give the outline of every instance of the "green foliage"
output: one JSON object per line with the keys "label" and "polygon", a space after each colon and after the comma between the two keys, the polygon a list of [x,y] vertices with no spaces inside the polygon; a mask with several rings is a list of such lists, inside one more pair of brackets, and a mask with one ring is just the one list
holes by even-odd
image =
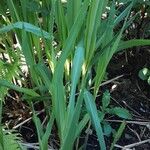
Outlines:
{"label": "green foliage", "polygon": [[118,116],[124,119],[131,119],[132,118],[128,110],[123,108],[117,107],[113,107],[115,108],[112,108],[108,110],[107,111],[111,114],[117,115]]}
{"label": "green foliage", "polygon": [[107,108],[110,103],[111,96],[110,95],[109,91],[107,90],[103,93],[102,102],[102,108],[105,109]]}
{"label": "green foliage", "polygon": [[104,135],[109,137],[113,131],[113,129],[109,123],[108,122],[104,122],[103,125]]}
{"label": "green foliage", "polygon": [[54,121],[53,114],[52,114],[51,118],[47,124],[45,132],[44,130],[40,120],[37,116],[33,110],[33,120],[36,126],[38,137],[39,144],[40,146],[40,150],[47,150],[48,148],[48,140],[51,133],[53,122]]}
{"label": "green foliage", "polygon": [[86,90],[85,89],[84,95],[85,103],[89,114],[91,118],[93,124],[97,133],[98,138],[100,145],[101,149],[106,150],[106,146],[104,140],[102,128],[100,124],[100,119],[99,119],[96,106],[94,102],[94,97],[90,94],[92,93],[90,93]]}
{"label": "green foliage", "polygon": [[131,48],[129,47],[139,46],[150,45],[150,40],[148,39],[132,39],[134,40],[124,41],[120,42],[119,49],[118,47],[118,51],[124,49]]}
{"label": "green foliage", "polygon": [[[102,125],[104,133],[104,135],[109,136],[112,132],[113,134],[114,130],[111,126],[110,123],[105,121],[105,119],[104,119],[106,114],[114,115],[119,117],[123,119],[131,119],[132,117],[128,110],[124,108],[119,107],[115,107],[111,108],[109,105],[111,101],[111,96],[108,90],[106,90],[103,94],[102,98],[102,102],[101,111],[99,109],[98,114],[98,115],[100,119],[101,122],[102,120]],[[117,141],[119,139],[118,137]]]}
{"label": "green foliage", "polygon": [[105,91],[102,98],[102,107],[101,108],[102,112],[101,113],[105,115],[107,113],[114,115],[116,115],[121,118],[126,119],[131,119],[132,118],[131,115],[128,110],[120,107],[116,107],[110,108],[108,107],[110,103],[111,97],[109,91]]}
{"label": "green foliage", "polygon": [[125,122],[122,122],[118,130],[114,135],[114,139],[111,145],[110,150],[112,150],[113,149],[115,144],[120,138],[125,128],[126,124]]}
{"label": "green foliage", "polygon": [[21,92],[25,94],[29,95],[33,97],[37,97],[40,95],[38,94],[31,89],[24,88],[20,88],[20,87],[15,85],[11,83],[6,80],[0,80],[0,85],[11,89],[15,90],[19,92]]}
{"label": "green foliage", "polygon": [[21,29],[27,31],[25,32],[30,32],[40,37],[44,37],[44,38],[48,39],[52,38],[49,33],[45,31],[40,29],[40,28],[28,23],[24,22],[18,22],[13,24],[12,24],[4,27],[0,29],[0,34],[9,32],[10,31],[13,29]]}
{"label": "green foliage", "polygon": [[147,80],[147,82],[150,86],[150,70],[148,68],[144,68],[140,70],[138,75],[140,79],[145,80]]}
{"label": "green foliage", "polygon": [[[14,61],[10,62],[5,62],[4,60],[0,60],[0,80],[4,79],[8,81],[11,81],[14,76],[16,76],[16,74],[18,70],[18,66],[19,64],[18,59],[16,54],[10,53],[11,54],[7,57],[11,58],[9,59]],[[7,92],[7,88],[1,86],[0,89],[0,99],[1,101]]]}
{"label": "green foliage", "polygon": [[[106,113],[114,114],[122,118],[128,119],[131,117],[128,111],[122,108],[117,107],[113,108],[109,108],[110,100],[110,94],[108,91],[104,93],[102,100],[102,109],[100,112],[96,106],[95,100],[99,91],[99,87],[105,76],[108,63],[116,52],[123,49],[141,45],[150,45],[149,40],[139,39],[132,41],[123,41],[122,37],[125,30],[132,22],[135,16],[130,17],[130,13],[135,1],[129,1],[124,6],[124,10],[118,14],[117,10],[115,6],[115,1],[105,0],[69,0],[63,4],[60,0],[38,0],[34,1],[24,0],[8,0],[6,1],[2,0],[0,8],[0,22],[2,25],[0,28],[0,35],[5,36],[0,39],[0,44],[5,46],[0,51],[5,55],[9,55],[10,57],[14,57],[11,62],[5,62],[4,57],[0,62],[0,71],[3,70],[0,75],[0,86],[1,98],[2,100],[7,93],[7,89],[12,89],[22,93],[24,97],[31,106],[33,114],[33,120],[36,126],[39,144],[41,150],[48,150],[48,142],[54,123],[57,127],[57,131],[60,141],[60,150],[73,149],[76,140],[86,127],[87,123],[91,120],[94,128],[96,130],[101,149],[106,149],[103,130],[102,131],[101,123],[104,119]],[[46,112],[47,120],[45,124],[47,128],[42,124],[34,109],[34,102],[39,100],[43,101]],[[25,64],[27,68],[27,73],[30,78],[30,89],[27,85],[25,77],[19,78],[21,73],[23,75],[23,65],[22,58],[25,59]],[[17,78],[21,83],[24,79],[24,87],[15,84],[12,80]],[[124,22],[120,30],[116,32],[114,30],[120,22]],[[105,133],[109,134],[111,129],[108,124],[104,127]],[[12,46],[14,46],[14,39],[13,34],[17,43],[17,48],[14,48],[12,53]],[[94,91],[88,92],[92,85],[94,85]],[[108,15],[104,19],[101,18],[104,13]],[[85,108],[85,112],[83,115],[81,109]],[[110,9],[106,9],[106,5],[110,7]],[[115,143],[119,136],[117,136],[114,143]],[[96,74],[93,74],[93,68]],[[45,94],[48,98],[45,100]],[[9,77],[6,76],[9,72]],[[1,107],[2,112],[2,104]]]}
{"label": "green foliage", "polygon": [[3,129],[5,128],[0,128],[0,138],[1,136],[0,141],[0,149],[3,150],[11,150],[9,149],[14,150],[26,150],[26,148],[22,147],[21,144],[21,139],[18,134],[13,132],[14,131],[8,130]]}

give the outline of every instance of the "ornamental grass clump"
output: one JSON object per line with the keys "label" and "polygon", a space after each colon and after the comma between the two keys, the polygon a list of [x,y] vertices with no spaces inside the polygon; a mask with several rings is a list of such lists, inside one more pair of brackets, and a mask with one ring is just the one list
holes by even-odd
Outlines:
{"label": "ornamental grass clump", "polygon": [[[115,1],[103,0],[69,0],[65,1],[57,0],[39,0],[35,1],[23,0],[2,0],[0,8],[0,36],[0,44],[4,47],[0,49],[2,56],[0,62],[0,86],[1,93],[0,98],[2,112],[2,105],[4,98],[8,91],[9,88],[20,92],[23,99],[27,101],[32,109],[33,118],[37,131],[39,145],[41,150],[47,150],[49,138],[51,134],[54,123],[56,121],[57,129],[57,133],[59,137],[61,150],[69,150],[73,148],[77,139],[88,124],[92,124],[96,132],[100,146],[102,150],[106,150],[106,145],[100,119],[98,113],[95,101],[99,90],[100,85],[103,80],[107,66],[113,55],[115,53],[122,49],[138,45],[135,39],[133,44],[128,41],[124,42],[122,38],[124,30],[132,23],[133,17],[130,16],[131,9],[135,2],[134,1],[127,0],[125,9],[118,15],[115,5]],[[41,102],[42,100],[47,117],[46,126],[42,124],[36,113],[34,103]],[[117,33],[113,31],[121,21],[122,26]],[[30,87],[27,86],[27,77],[29,77]],[[82,113],[82,107],[86,108],[86,113]],[[143,40],[144,44],[143,45],[147,44],[150,40]],[[13,82],[15,80],[20,81],[18,85]],[[90,90],[92,86],[94,90]],[[27,67],[24,71],[24,66]]]}

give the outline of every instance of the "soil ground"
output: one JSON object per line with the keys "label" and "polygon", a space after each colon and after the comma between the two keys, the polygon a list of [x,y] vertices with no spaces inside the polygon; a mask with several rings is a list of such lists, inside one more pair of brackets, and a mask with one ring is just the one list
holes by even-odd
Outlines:
{"label": "soil ground", "polygon": [[[134,50],[129,50],[125,52],[122,52],[114,56],[109,65],[107,70],[108,74],[108,80],[122,75],[124,76],[102,87],[102,91],[109,89],[111,92],[112,101],[111,105],[116,106],[120,106],[125,108],[129,110],[133,117],[133,121],[127,124],[127,126],[122,136],[118,142],[115,148],[117,150],[121,149],[122,148],[117,148],[117,146],[126,146],[132,144],[136,145],[129,147],[129,148],[137,150],[149,150],[150,148],[150,143],[139,144],[139,145],[134,143],[138,143],[145,140],[150,139],[150,86],[146,81],[142,81],[138,76],[138,73],[140,69],[144,66],[146,66],[144,67],[150,66],[150,47],[142,47],[137,51],[134,47]],[[90,150],[97,150],[99,149],[98,142],[95,142],[97,139],[95,134],[90,136],[88,143],[87,149]],[[119,123],[121,119],[114,117],[110,117],[112,118],[106,118],[114,129],[118,128]],[[113,138],[111,136],[107,138],[106,137],[108,146],[111,142]],[[112,88],[115,87],[114,89]]]}

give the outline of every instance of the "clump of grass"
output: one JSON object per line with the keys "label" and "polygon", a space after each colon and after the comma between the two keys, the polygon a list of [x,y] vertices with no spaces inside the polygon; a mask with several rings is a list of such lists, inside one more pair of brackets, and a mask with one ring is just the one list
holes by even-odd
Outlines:
{"label": "clump of grass", "polygon": [[[67,2],[63,2],[60,0],[43,0],[37,1],[19,0],[21,1],[12,0],[8,1],[2,1],[0,8],[1,25],[0,32],[3,36],[0,42],[4,47],[5,50],[1,50],[4,56],[12,57],[17,52],[19,53],[18,57],[19,63],[16,68],[12,68],[17,72],[17,78],[14,73],[8,81],[7,75],[0,79],[0,85],[9,88],[16,90],[24,94],[24,97],[31,107],[33,112],[33,120],[36,126],[40,148],[42,150],[48,149],[48,139],[49,139],[54,121],[56,121],[60,143],[60,150],[73,149],[76,139],[77,139],[90,120],[97,133],[98,139],[102,150],[106,150],[106,146],[99,116],[96,107],[95,100],[99,90],[100,85],[103,80],[107,66],[113,55],[118,51],[129,47],[149,44],[149,40],[122,41],[122,36],[125,29],[129,26],[133,18],[129,16],[131,9],[135,2],[136,1],[128,1],[125,9],[117,16],[115,5],[115,1],[101,0],[68,0]],[[13,78],[23,81],[18,76],[23,73],[21,71],[23,65],[22,58],[24,58],[29,71],[27,72],[30,77],[31,87],[20,87],[11,83]],[[34,110],[34,102],[40,99],[42,100],[46,110],[47,120],[47,124],[45,130]],[[114,31],[115,27],[122,21],[123,23],[121,28],[116,34]],[[17,42],[17,48],[12,48],[14,37]],[[86,109],[86,113],[81,115],[81,110],[85,104]],[[1,112],[2,110],[2,101],[5,95],[1,95]],[[92,74],[92,68],[96,73],[93,78]],[[102,16],[103,14],[108,15],[103,20]],[[0,67],[4,64],[4,59],[2,59]],[[94,90],[90,91],[91,86],[94,86]]]}

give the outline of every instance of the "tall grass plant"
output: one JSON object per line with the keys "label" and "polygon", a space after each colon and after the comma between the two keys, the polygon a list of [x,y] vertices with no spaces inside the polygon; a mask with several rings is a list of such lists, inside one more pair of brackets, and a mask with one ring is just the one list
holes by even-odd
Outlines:
{"label": "tall grass plant", "polygon": [[[4,47],[0,49],[3,56],[0,61],[0,91],[1,113],[2,111],[2,105],[5,96],[9,88],[23,93],[23,97],[29,104],[32,109],[34,122],[37,130],[38,139],[41,150],[47,150],[49,138],[51,134],[54,123],[56,121],[57,129],[57,133],[59,137],[61,150],[69,150],[73,148],[80,135],[90,121],[96,132],[102,150],[106,150],[106,145],[100,118],[99,118],[95,100],[99,91],[100,84],[102,82],[109,62],[115,53],[123,49],[135,46],[150,44],[150,40],[141,39],[128,41],[123,41],[122,37],[125,30],[132,22],[133,17],[130,16],[131,9],[135,2],[128,0],[126,3],[126,7],[118,16],[114,1],[104,0],[69,0],[66,2],[59,0],[39,0],[35,1],[23,0],[2,0],[0,8],[0,44]],[[46,110],[47,122],[45,130],[35,111],[34,102],[42,101]],[[23,78],[19,77],[24,74],[23,70],[24,62],[27,67],[26,73],[30,80],[30,89],[26,83],[26,77]],[[114,32],[114,30],[121,21],[122,26],[118,32]],[[19,80],[22,84],[20,85],[14,84],[13,80]],[[82,115],[82,107],[86,108],[86,113]],[[90,90],[94,85],[94,91]],[[1,139],[0,143],[3,146]]]}

